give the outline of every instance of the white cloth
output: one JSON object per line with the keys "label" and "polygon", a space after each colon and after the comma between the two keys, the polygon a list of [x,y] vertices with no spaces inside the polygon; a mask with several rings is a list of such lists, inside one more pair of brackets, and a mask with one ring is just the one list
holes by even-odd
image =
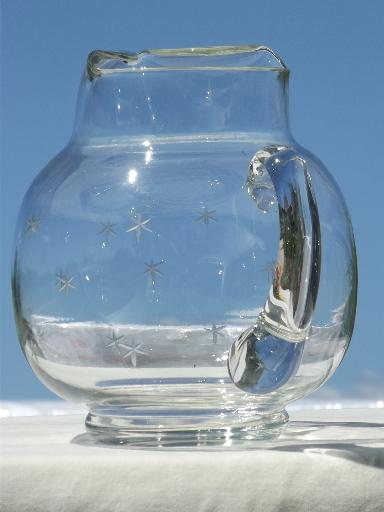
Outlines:
{"label": "white cloth", "polygon": [[50,417],[11,417],[3,419],[1,425],[1,510],[5,512],[88,512],[198,512],[289,511],[332,512],[336,511],[384,512],[384,408],[371,409],[292,411],[291,423],[284,435],[276,442],[255,442],[255,449],[226,451],[218,449],[208,451],[136,450],[125,447],[115,448],[78,446],[70,441],[84,430],[84,415],[73,415]]}

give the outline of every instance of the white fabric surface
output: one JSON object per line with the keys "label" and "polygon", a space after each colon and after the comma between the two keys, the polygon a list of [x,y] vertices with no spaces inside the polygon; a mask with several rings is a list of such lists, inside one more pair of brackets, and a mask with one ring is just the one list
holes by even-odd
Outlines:
{"label": "white fabric surface", "polygon": [[75,511],[142,512],[192,512],[295,511],[326,512],[335,511],[384,512],[384,408],[371,409],[292,411],[290,427],[279,440],[274,442],[255,442],[255,450],[168,451],[79,446],[70,442],[74,437],[84,431],[84,415],[74,415],[50,417],[5,417],[1,423],[1,510],[5,512],[71,512]]}

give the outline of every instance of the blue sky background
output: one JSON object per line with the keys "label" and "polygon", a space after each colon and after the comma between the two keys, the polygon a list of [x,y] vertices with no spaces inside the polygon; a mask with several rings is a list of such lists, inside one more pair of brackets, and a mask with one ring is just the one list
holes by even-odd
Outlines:
{"label": "blue sky background", "polygon": [[383,61],[384,39],[384,1],[324,0],[320,1],[278,0],[195,1],[102,0],[1,0],[1,238],[0,291],[1,395],[3,399],[42,399],[55,397],[36,378],[26,362],[19,347],[14,327],[10,291],[10,272],[13,234],[17,213],[24,194],[35,175],[66,143],[71,133],[78,86],[87,55],[93,49],[123,50],[136,51],[147,48],[250,44],[265,44],[278,51],[291,69],[290,104],[292,130],[298,141],[313,152],[327,165],[342,188],[353,220],[358,250],[360,275],[358,314],[354,338],[344,362],[322,392],[323,396],[351,396],[384,398],[383,285],[383,204],[384,70]]}

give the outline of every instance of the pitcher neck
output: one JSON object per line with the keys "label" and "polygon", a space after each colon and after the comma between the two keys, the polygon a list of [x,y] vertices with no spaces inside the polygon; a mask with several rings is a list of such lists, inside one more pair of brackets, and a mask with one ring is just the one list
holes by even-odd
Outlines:
{"label": "pitcher neck", "polygon": [[73,138],[76,142],[86,142],[92,139],[107,139],[125,137],[160,137],[222,135],[245,133],[263,137],[267,140],[287,140],[291,138],[288,119],[288,85],[289,71],[277,54],[268,48],[260,46],[246,47],[226,47],[147,51],[136,54],[95,51],[89,55],[87,65],[80,88]]}

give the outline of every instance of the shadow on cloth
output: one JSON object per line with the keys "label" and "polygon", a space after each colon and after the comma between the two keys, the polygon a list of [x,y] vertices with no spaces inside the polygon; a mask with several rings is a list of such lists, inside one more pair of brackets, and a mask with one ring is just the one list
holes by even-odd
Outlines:
{"label": "shadow on cloth", "polygon": [[293,421],[276,441],[262,448],[279,451],[309,453],[341,458],[373,467],[384,469],[384,423],[356,422],[341,422],[319,421],[315,422]]}

